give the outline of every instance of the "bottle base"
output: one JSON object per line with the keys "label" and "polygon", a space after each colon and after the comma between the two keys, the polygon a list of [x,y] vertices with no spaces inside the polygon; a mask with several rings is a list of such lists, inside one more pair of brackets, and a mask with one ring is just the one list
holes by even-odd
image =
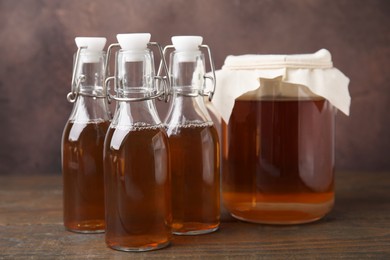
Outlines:
{"label": "bottle base", "polygon": [[257,203],[255,207],[245,207],[245,205],[240,205],[243,206],[230,211],[232,216],[233,217],[239,220],[254,223],[265,224],[282,225],[303,224],[316,221],[324,217],[332,208],[335,200],[333,200],[318,204],[294,203]]}
{"label": "bottle base", "polygon": [[186,236],[197,235],[208,234],[216,231],[220,228],[218,227],[214,228],[205,230],[201,230],[185,231],[173,231],[172,233],[175,235],[181,235]]}
{"label": "bottle base", "polygon": [[206,228],[199,228],[199,223],[192,224],[194,225],[188,224],[182,225],[182,227],[177,229],[173,229],[172,233],[175,235],[181,235],[186,236],[197,235],[208,234],[217,231],[219,228],[219,224],[211,226],[209,225],[208,224]]}
{"label": "bottle base", "polygon": [[74,223],[68,223],[64,225],[66,230],[71,232],[87,234],[104,233],[105,231],[105,224],[104,220],[94,220],[90,221],[86,221]]}
{"label": "bottle base", "polygon": [[161,249],[169,246],[171,242],[169,241],[165,241],[167,242],[159,243],[154,243],[142,246],[133,247],[129,246],[113,245],[108,245],[109,248],[119,251],[132,252],[143,252]]}
{"label": "bottle base", "polygon": [[65,227],[66,230],[74,233],[89,234],[96,234],[105,233],[105,229],[99,230],[83,230],[73,229]]}

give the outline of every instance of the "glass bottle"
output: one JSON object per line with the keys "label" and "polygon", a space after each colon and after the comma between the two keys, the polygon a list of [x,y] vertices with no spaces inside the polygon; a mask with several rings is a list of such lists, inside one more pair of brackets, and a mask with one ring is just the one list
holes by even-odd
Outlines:
{"label": "glass bottle", "polygon": [[173,233],[179,235],[194,235],[208,233],[218,230],[220,222],[220,167],[218,134],[205,106],[203,96],[204,90],[205,68],[204,56],[200,49],[202,42],[202,37],[196,36],[175,36],[172,40],[175,51],[171,53],[169,74],[172,87],[173,99],[165,121],[171,153],[172,189],[172,194]]}
{"label": "glass bottle", "polygon": [[116,94],[113,98],[117,102],[114,116],[105,140],[104,153],[106,213],[106,244],[113,249],[124,251],[145,251],[162,248],[170,244],[171,236],[171,193],[170,166],[168,140],[165,130],[156,110],[153,98],[160,96],[162,92],[157,88],[154,66],[153,54],[147,47],[151,34],[118,34],[117,38],[121,49],[117,52],[116,61],[115,75],[105,81],[114,80]]}
{"label": "glass bottle", "polygon": [[73,72],[72,91],[68,95],[68,100],[74,104],[72,112],[63,132],[62,141],[62,158],[64,223],[67,230],[83,233],[91,233],[104,232],[105,227],[104,212],[104,201],[103,148],[104,139],[110,122],[110,113],[103,85],[105,69],[105,53],[103,49],[107,38],[93,37],[77,37],[75,40],[79,50],[75,56]]}

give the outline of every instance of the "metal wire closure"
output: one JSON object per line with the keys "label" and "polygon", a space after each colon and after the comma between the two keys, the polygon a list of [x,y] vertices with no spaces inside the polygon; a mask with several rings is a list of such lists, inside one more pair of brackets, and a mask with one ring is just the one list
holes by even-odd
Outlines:
{"label": "metal wire closure", "polygon": [[82,46],[78,48],[75,59],[72,73],[71,90],[72,91],[67,94],[67,100],[72,103],[73,103],[77,100],[79,87],[81,83],[85,80],[85,78],[84,76],[82,80],[82,74],[77,81],[78,82],[75,82],[76,72],[79,62],[79,60],[80,54],[82,49],[86,49],[88,47],[86,46]]}
{"label": "metal wire closure", "polygon": [[[137,101],[143,101],[157,98],[166,102],[168,102],[169,98],[169,86],[170,86],[168,74],[168,68],[166,62],[164,58],[162,49],[159,43],[155,42],[149,42],[148,47],[156,46],[159,52],[161,59],[158,74],[153,78],[158,82],[156,83],[160,82],[164,85],[162,91],[158,89],[156,90],[155,94],[150,95],[143,97],[134,98],[124,97],[119,97],[115,95],[110,94],[109,82],[114,80],[114,86],[117,86],[117,77],[115,76],[117,73],[117,68],[115,63],[114,68],[114,76],[108,76],[109,72],[108,73],[109,66],[108,66],[111,54],[112,49],[120,46],[119,43],[111,44],[108,49],[107,53],[106,74],[106,78],[104,82],[104,88],[106,92],[107,98],[110,104],[112,99],[119,101],[128,101],[132,102]],[[166,73],[166,76],[160,76],[160,69],[162,65]],[[157,83],[157,87],[159,86]]]}
{"label": "metal wire closure", "polygon": [[[213,76],[205,75],[203,77],[204,79],[208,79],[212,81],[213,83],[213,90],[207,92],[203,91],[199,91],[199,94],[203,96],[208,96],[209,100],[210,101],[211,101],[214,95],[216,87],[216,82],[215,69],[214,62],[211,55],[211,51],[208,45],[199,45],[199,48],[203,48],[207,49],[207,51],[209,58],[210,66]],[[174,45],[166,45],[163,51],[163,55],[164,59],[169,49],[175,49]],[[183,95],[193,97],[198,96],[198,94],[194,93],[181,93],[181,95]],[[173,82],[171,80],[169,76],[169,83]],[[173,85],[170,85],[170,88],[173,89]],[[169,94],[172,95],[171,91]],[[160,73],[160,69],[159,67],[159,71]]]}
{"label": "metal wire closure", "polygon": [[[81,82],[82,84],[85,80],[85,75],[79,75],[81,76],[77,79],[77,83],[76,84],[72,84],[72,91],[67,94],[67,99],[70,103],[74,103],[77,99],[79,95],[81,95],[79,90],[80,88]],[[84,95],[86,94],[81,94]]]}
{"label": "metal wire closure", "polygon": [[[110,44],[107,50],[107,54],[105,68],[105,79],[103,85],[103,90],[106,94],[108,103],[111,103],[112,99],[112,96],[109,91],[110,91],[109,83],[112,79],[114,82],[114,88],[116,85],[116,77],[114,76],[109,76],[109,64],[111,56],[112,49],[115,48],[119,48],[121,44],[117,43],[113,43],[115,44]],[[116,64],[114,67],[114,75],[116,75]]]}
{"label": "metal wire closure", "polygon": [[[159,68],[157,74],[158,75],[154,78],[158,80],[163,83],[163,95],[159,96],[159,100],[163,100],[167,103],[169,101],[169,97],[170,87],[171,86],[167,63],[166,62],[161,45],[157,42],[149,42],[148,46],[153,46],[157,47],[159,53],[161,58]],[[165,71],[165,76],[160,76],[161,71],[161,67],[163,67]]]}
{"label": "metal wire closure", "polygon": [[205,75],[204,78],[207,79],[211,80],[213,84],[213,90],[208,92],[205,92],[201,93],[205,96],[208,96],[209,100],[210,101],[211,101],[214,95],[216,87],[216,79],[214,62],[211,55],[211,51],[208,45],[201,45],[198,47],[202,48],[206,48],[208,53],[209,58],[210,66],[213,76],[211,76]]}

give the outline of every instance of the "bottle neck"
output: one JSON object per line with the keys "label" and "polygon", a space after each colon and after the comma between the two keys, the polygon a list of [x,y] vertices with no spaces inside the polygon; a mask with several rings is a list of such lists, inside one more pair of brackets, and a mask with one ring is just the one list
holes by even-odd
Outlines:
{"label": "bottle neck", "polygon": [[126,101],[117,101],[116,109],[114,115],[111,125],[115,127],[121,127],[139,129],[150,127],[161,126],[161,121],[158,115],[157,110],[155,106],[154,100],[146,100],[144,101],[136,101],[132,102]]}
{"label": "bottle neck", "polygon": [[139,51],[121,50],[117,53],[116,64],[116,85],[115,90],[118,98],[147,98],[155,93],[156,89],[154,79],[155,81],[154,61],[152,52],[148,49]]}
{"label": "bottle neck", "polygon": [[212,124],[212,121],[205,106],[202,94],[204,86],[205,65],[204,60],[204,56],[200,51],[194,50],[196,51],[176,51],[171,54],[170,73],[173,97],[171,105],[167,116],[165,122],[170,127],[178,127],[196,124]]}
{"label": "bottle neck", "polygon": [[89,96],[79,95],[75,103],[74,104],[72,112],[70,116],[69,121],[81,123],[99,122],[106,121],[110,121],[111,115],[108,104],[106,98],[98,98]]}
{"label": "bottle neck", "polygon": [[116,84],[115,88],[117,105],[111,125],[113,127],[123,127],[127,129],[141,130],[142,129],[151,127],[162,126],[156,109],[154,100],[149,98],[156,92],[154,77],[155,76],[154,67],[153,54],[147,49],[145,50],[121,50],[117,53],[115,74]]}
{"label": "bottle neck", "polygon": [[105,73],[105,62],[106,56],[104,52],[87,52],[86,50],[82,50],[79,55],[78,61],[75,61],[74,66],[76,66],[74,72],[74,82],[71,83],[76,86],[75,92],[80,95],[85,95],[90,96],[101,97],[105,96],[105,92],[103,88],[103,84]]}
{"label": "bottle neck", "polygon": [[204,86],[205,64],[204,59],[204,55],[199,51],[176,51],[171,54],[171,61],[170,66],[172,90],[173,92],[181,95],[196,96],[202,93]]}
{"label": "bottle neck", "polygon": [[205,105],[204,101],[204,97],[199,95],[193,96],[183,95],[175,91],[169,111],[165,120],[166,125],[169,127],[184,127],[190,125],[196,125],[205,124],[212,125],[213,123]]}

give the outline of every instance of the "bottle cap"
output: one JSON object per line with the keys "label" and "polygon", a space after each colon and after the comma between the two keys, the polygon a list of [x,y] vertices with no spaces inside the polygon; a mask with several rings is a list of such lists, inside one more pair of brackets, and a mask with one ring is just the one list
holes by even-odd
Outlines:
{"label": "bottle cap", "polygon": [[117,34],[117,39],[121,49],[126,51],[129,50],[143,50],[147,49],[147,45],[150,41],[151,35],[150,33],[130,33],[126,34]]}
{"label": "bottle cap", "polygon": [[199,50],[199,45],[201,45],[203,40],[203,37],[199,36],[174,36],[171,38],[172,42],[172,43],[177,51],[192,51]]}
{"label": "bottle cap", "polygon": [[75,40],[76,44],[78,48],[82,47],[86,47],[86,50],[89,52],[101,52],[105,46],[106,42],[106,38],[104,37],[76,37]]}

